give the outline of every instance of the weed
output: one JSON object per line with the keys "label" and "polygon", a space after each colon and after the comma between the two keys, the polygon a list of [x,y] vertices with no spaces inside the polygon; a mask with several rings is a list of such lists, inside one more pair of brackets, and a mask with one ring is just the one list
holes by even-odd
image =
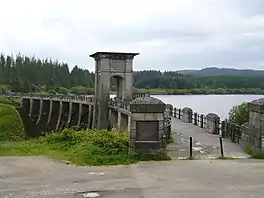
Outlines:
{"label": "weed", "polygon": [[185,160],[196,160],[196,158],[192,156],[190,156],[184,159]]}
{"label": "weed", "polygon": [[235,158],[227,156],[220,156],[215,159],[224,160],[231,160],[235,159]]}
{"label": "weed", "polygon": [[254,151],[250,145],[248,144],[247,143],[244,149],[244,150],[247,154],[251,156],[250,158],[253,159],[264,159],[264,153],[260,152],[258,152]]}

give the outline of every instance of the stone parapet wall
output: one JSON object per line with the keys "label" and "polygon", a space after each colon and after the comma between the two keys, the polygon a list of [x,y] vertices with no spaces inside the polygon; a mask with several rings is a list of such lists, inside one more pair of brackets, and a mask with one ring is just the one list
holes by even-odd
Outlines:
{"label": "stone parapet wall", "polygon": [[247,147],[251,147],[251,148],[254,152],[258,152],[261,151],[261,141],[260,143],[261,135],[260,130],[249,125],[249,123],[248,122],[241,125],[241,135],[239,143],[246,151]]}
{"label": "stone parapet wall", "polygon": [[261,99],[254,100],[249,103],[248,102],[249,110],[249,121],[241,126],[241,139],[240,143],[243,147],[248,146],[250,146],[253,151],[258,152],[264,152],[264,98],[259,98]]}

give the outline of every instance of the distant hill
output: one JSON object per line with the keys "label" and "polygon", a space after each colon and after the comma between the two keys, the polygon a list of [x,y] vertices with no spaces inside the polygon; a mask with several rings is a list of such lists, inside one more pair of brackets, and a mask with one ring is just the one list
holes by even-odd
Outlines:
{"label": "distant hill", "polygon": [[184,74],[184,75],[199,76],[241,76],[250,77],[259,76],[257,77],[263,76],[264,78],[264,70],[257,70],[245,69],[241,70],[237,69],[221,68],[213,67],[209,67],[199,70],[180,70],[177,72]]}

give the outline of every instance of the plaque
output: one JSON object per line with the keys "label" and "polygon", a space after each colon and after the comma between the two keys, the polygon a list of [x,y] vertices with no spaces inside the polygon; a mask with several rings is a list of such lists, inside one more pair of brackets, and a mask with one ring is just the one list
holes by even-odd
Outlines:
{"label": "plaque", "polygon": [[159,121],[136,121],[136,140],[139,141],[159,141]]}

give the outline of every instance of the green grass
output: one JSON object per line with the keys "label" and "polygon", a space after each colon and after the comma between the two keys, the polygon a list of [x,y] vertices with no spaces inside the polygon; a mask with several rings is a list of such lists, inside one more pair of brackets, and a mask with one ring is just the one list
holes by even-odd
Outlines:
{"label": "green grass", "polygon": [[24,131],[23,122],[18,112],[15,107],[8,104],[0,103],[0,142],[7,141],[15,141],[22,140],[24,135]]}
{"label": "green grass", "polygon": [[260,152],[255,152],[249,144],[247,144],[244,149],[245,152],[249,155],[250,155],[250,158],[253,159],[264,159],[264,153]]}
{"label": "green grass", "polygon": [[250,145],[246,145],[244,150],[249,156],[250,154],[250,158],[253,159],[264,159],[264,153],[260,152],[257,152],[253,151],[252,147]]}
{"label": "green grass", "polygon": [[184,159],[185,160],[196,160],[198,158],[192,157],[194,156],[190,156]]}
{"label": "green grass", "polygon": [[220,156],[215,159],[224,160],[234,160],[235,158],[227,156]]}
{"label": "green grass", "polygon": [[4,97],[0,97],[0,104],[5,104],[10,105],[14,107],[15,107],[15,108],[20,106],[19,102],[15,101],[15,100]]}
{"label": "green grass", "polygon": [[7,142],[0,145],[0,156],[46,156],[70,162],[77,165],[108,165],[129,164],[147,160],[170,160],[165,151],[158,151],[154,153],[141,153],[130,155],[128,151],[129,149],[129,141],[127,133],[115,132],[111,132],[100,130],[82,130],[78,131],[73,129],[66,129],[59,133],[52,133],[43,137],[38,139],[16,142]]}
{"label": "green grass", "polygon": [[173,132],[171,131],[169,138],[169,143],[174,143],[174,141],[175,141],[173,136]]}

